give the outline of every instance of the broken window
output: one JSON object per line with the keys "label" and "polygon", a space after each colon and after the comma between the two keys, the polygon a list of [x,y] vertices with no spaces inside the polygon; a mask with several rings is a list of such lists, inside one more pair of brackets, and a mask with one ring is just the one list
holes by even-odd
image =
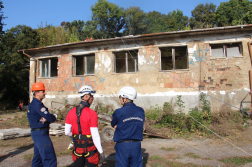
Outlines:
{"label": "broken window", "polygon": [[161,70],[173,70],[184,69],[188,69],[188,64],[187,51],[187,47],[185,46],[181,47],[176,47],[160,48],[161,54]]}
{"label": "broken window", "polygon": [[211,56],[214,57],[229,57],[242,56],[242,44],[240,43],[230,43],[226,44],[212,44],[210,45],[211,49]]}
{"label": "broken window", "polygon": [[134,51],[130,51],[118,52],[114,53],[115,57],[115,72],[118,73],[135,72],[139,71],[138,70],[138,51],[136,50]]}
{"label": "broken window", "polygon": [[57,66],[58,58],[52,58],[48,59],[44,59],[40,60],[40,77],[56,77],[57,75]]}
{"label": "broken window", "polygon": [[89,55],[79,56],[75,56],[73,57],[74,65],[74,73],[75,77],[77,75],[87,75],[94,74],[95,59],[95,55],[93,54]]}

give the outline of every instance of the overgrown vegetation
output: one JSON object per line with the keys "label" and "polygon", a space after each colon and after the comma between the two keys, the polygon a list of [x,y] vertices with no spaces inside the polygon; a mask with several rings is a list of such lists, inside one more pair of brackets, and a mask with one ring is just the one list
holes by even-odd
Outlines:
{"label": "overgrown vegetation", "polygon": [[206,128],[209,128],[222,136],[234,135],[234,130],[232,129],[244,131],[245,127],[243,125],[248,118],[249,117],[242,118],[238,111],[233,111],[226,105],[223,106],[220,111],[216,112],[211,112],[211,102],[207,99],[207,95],[201,92],[200,97],[199,107],[191,108],[187,114],[184,113],[185,106],[184,105],[185,102],[182,100],[182,96],[178,96],[174,104],[172,101],[164,103],[163,107],[156,106],[152,106],[151,109],[146,111],[146,117],[149,119],[152,126],[161,128],[162,127],[167,127],[177,134],[184,134],[195,133],[201,136],[207,135],[213,133]]}

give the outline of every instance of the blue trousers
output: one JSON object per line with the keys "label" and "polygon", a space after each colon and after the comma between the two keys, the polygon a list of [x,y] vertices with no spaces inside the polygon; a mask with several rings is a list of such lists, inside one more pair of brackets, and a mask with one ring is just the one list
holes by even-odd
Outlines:
{"label": "blue trousers", "polygon": [[115,163],[115,167],[143,167],[142,158],[141,146],[141,142],[139,141],[137,142],[130,142],[126,143],[120,142],[122,143],[116,143],[115,148],[116,151],[115,156],[116,161]]}
{"label": "blue trousers", "polygon": [[44,130],[31,131],[31,136],[34,142],[34,156],[32,162],[32,167],[57,167],[57,161],[55,152],[53,146],[52,142],[49,136],[49,130],[46,129]]}

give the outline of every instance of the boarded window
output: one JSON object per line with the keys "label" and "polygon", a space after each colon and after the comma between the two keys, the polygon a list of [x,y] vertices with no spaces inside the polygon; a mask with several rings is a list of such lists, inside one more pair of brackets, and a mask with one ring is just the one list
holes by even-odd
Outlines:
{"label": "boarded window", "polygon": [[229,57],[242,56],[242,44],[240,43],[231,43],[227,44],[214,44],[210,45],[211,47],[211,56],[214,57]]}
{"label": "boarded window", "polygon": [[57,75],[57,66],[58,58],[49,58],[51,59],[46,59],[40,60],[40,77],[56,77]]}
{"label": "boarded window", "polygon": [[90,55],[76,56],[73,57],[74,63],[74,73],[75,77],[77,75],[85,75],[94,74],[95,59],[95,55],[93,54]]}
{"label": "boarded window", "polygon": [[139,71],[138,70],[138,51],[126,51],[122,52],[116,52],[114,53],[115,57],[115,72],[118,73],[135,72]]}
{"label": "boarded window", "polygon": [[187,51],[187,47],[183,46],[184,47],[174,47],[164,48],[160,48],[161,54],[161,70],[173,70],[184,69],[188,69],[188,60]]}

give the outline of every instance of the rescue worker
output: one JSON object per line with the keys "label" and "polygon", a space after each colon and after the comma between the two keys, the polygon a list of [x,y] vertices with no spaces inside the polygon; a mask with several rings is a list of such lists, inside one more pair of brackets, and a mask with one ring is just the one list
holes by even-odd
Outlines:
{"label": "rescue worker", "polygon": [[55,152],[53,146],[52,142],[49,136],[49,124],[55,121],[57,116],[56,114],[54,115],[49,113],[47,106],[46,108],[42,102],[42,101],[45,97],[45,87],[43,83],[41,82],[37,82],[32,85],[32,90],[34,98],[33,99],[29,106],[27,113],[27,115],[31,130],[31,136],[34,142],[34,156],[32,162],[32,167],[56,167],[57,165],[57,161]]}
{"label": "rescue worker", "polygon": [[145,114],[142,108],[135,105],[133,101],[137,96],[137,92],[135,88],[128,86],[124,86],[126,87],[121,88],[118,94],[119,95],[120,103],[124,106],[116,110],[115,110],[112,116],[111,126],[115,128],[114,139],[116,143],[115,148],[116,153],[115,154],[115,160],[116,158],[115,167],[142,167],[143,165],[142,161],[141,142],[143,139],[143,127],[145,118]]}
{"label": "rescue worker", "polygon": [[[94,99],[94,95],[96,92],[91,86],[85,85],[80,88],[78,93],[81,97],[81,101],[78,106],[69,111],[65,123],[65,134],[69,136],[73,136],[74,144],[72,154],[72,158],[74,162],[75,167],[84,167],[85,163],[89,167],[98,167],[99,159],[101,163],[105,160],[105,156],[101,145],[101,141],[98,129],[98,117],[96,112],[89,108],[92,103]],[[100,159],[98,153],[100,153]]]}

